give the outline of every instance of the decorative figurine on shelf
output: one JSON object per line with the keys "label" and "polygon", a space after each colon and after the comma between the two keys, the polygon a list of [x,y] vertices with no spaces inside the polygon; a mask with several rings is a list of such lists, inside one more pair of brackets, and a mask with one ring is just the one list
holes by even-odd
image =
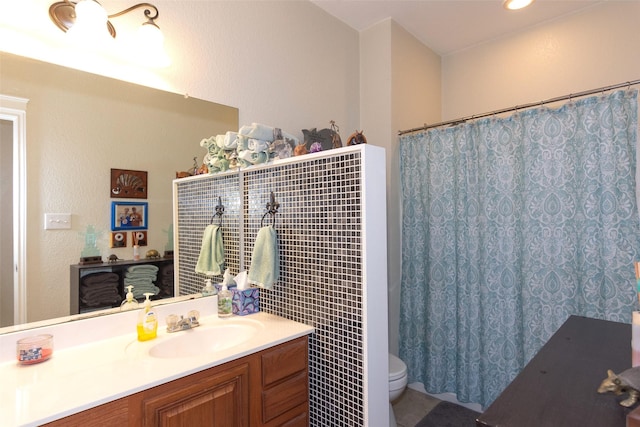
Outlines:
{"label": "decorative figurine on shelf", "polygon": [[294,147],[294,156],[298,156],[306,154],[310,153],[309,152],[305,143],[303,142],[302,142]]}
{"label": "decorative figurine on shelf", "polygon": [[333,149],[342,147],[342,143],[341,138],[339,134],[339,127],[336,125],[334,120],[330,120],[332,135],[332,145]]}
{"label": "decorative figurine on shelf", "polygon": [[95,227],[92,225],[87,225],[86,231],[78,233],[84,238],[85,245],[81,252],[80,264],[98,263],[102,263],[102,258],[99,250],[97,247],[97,240],[100,233],[96,231]]}
{"label": "decorative figurine on shelf", "polygon": [[[342,147],[342,142],[339,134],[339,130],[334,120],[330,120],[331,128],[327,128],[319,130],[315,128],[307,129],[303,129],[302,131],[304,138],[304,147],[309,149],[307,151],[313,153]],[[306,154],[305,152],[300,154]]]}
{"label": "decorative figurine on shelf", "polygon": [[146,259],[156,259],[160,258],[160,255],[158,251],[154,249],[153,249],[146,251]]}
{"label": "decorative figurine on shelf", "polygon": [[186,171],[177,171],[176,174],[176,178],[183,178],[196,175],[198,171],[199,167],[197,159],[198,158],[194,156],[193,161],[194,162],[192,167]]}
{"label": "decorative figurine on shelf", "polygon": [[357,131],[350,135],[347,141],[347,145],[351,145],[366,144],[367,140],[365,136],[363,135],[363,131]]}
{"label": "decorative figurine on shelf", "polygon": [[634,367],[629,369],[628,369],[619,374],[615,374],[611,369],[607,371],[607,377],[603,380],[598,389],[598,393],[612,392],[616,395],[620,395],[627,392],[630,396],[626,399],[620,402],[620,405],[627,407],[631,407],[637,402],[640,397],[640,367]]}
{"label": "decorative figurine on shelf", "polygon": [[112,254],[108,256],[108,263],[115,263],[119,260],[120,260],[116,254]]}

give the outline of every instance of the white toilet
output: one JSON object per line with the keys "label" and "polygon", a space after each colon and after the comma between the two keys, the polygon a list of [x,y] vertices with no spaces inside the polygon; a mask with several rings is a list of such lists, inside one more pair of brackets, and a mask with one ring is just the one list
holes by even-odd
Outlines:
{"label": "white toilet", "polygon": [[389,354],[389,406],[390,421],[389,423],[390,427],[396,427],[395,417],[391,403],[395,400],[399,398],[405,389],[407,384],[407,368],[405,363],[395,355]]}

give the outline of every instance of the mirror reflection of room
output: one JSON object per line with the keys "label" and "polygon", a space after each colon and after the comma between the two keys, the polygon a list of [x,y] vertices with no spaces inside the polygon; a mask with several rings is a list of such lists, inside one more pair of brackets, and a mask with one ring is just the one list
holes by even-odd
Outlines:
{"label": "mirror reflection of room", "polygon": [[[75,297],[77,291],[69,289],[77,273],[82,275],[102,269],[118,275],[117,290],[120,300],[125,296],[123,262],[133,260],[135,230],[144,231],[144,246],[140,247],[142,263],[151,249],[164,255],[173,230],[172,183],[176,172],[190,168],[194,157],[202,157],[201,139],[238,127],[238,110],[227,106],[167,92],[7,53],[0,53],[2,68],[0,92],[27,99],[27,141],[25,145],[27,176],[26,183],[29,214],[25,223],[28,284],[26,294],[27,322],[119,306],[110,286],[104,292],[104,304],[99,302],[95,294],[84,304]],[[124,192],[114,193],[111,187],[111,169],[147,172],[148,190],[138,198],[124,198]],[[44,229],[42,216],[50,213],[70,213],[69,229]],[[174,296],[173,289],[158,288],[164,273],[160,269],[151,289],[138,285],[137,298],[150,289],[158,298]],[[114,224],[111,204],[115,201],[129,211],[125,223]],[[77,265],[91,259],[100,261],[89,270],[86,263],[79,271]],[[117,259],[119,267],[112,265],[110,257]],[[14,324],[8,317],[2,326]],[[11,314],[14,310],[10,307],[1,313]]]}

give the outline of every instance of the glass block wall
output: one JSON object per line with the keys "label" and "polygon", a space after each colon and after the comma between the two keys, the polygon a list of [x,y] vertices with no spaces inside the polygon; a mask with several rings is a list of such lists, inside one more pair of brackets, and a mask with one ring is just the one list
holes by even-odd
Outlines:
{"label": "glass block wall", "polygon": [[[309,340],[310,410],[310,426],[352,426],[377,425],[368,421],[375,412],[388,415],[388,391],[386,291],[386,238],[377,241],[375,246],[380,250],[376,268],[385,276],[366,279],[366,258],[371,256],[371,250],[365,250],[365,180],[363,164],[363,148],[350,147],[296,158],[274,164],[249,168],[236,174],[238,193],[238,236],[225,233],[225,245],[239,244],[240,255],[232,266],[232,272],[249,268],[256,236],[260,226],[273,224],[278,232],[280,256],[280,278],[271,290],[260,290],[260,309],[316,327]],[[206,177],[178,183],[177,197],[179,270],[180,286],[200,291],[202,280],[196,274],[182,272],[183,266],[193,271],[200,246],[199,240],[211,214],[210,204],[197,202],[198,199],[217,199],[216,191],[233,186],[232,176],[211,175]],[[366,337],[367,331],[371,329],[371,318],[367,321],[367,296],[376,295],[382,309],[377,310],[375,331],[383,337]],[[377,340],[382,343],[380,351],[384,353],[384,368],[371,369],[370,347]],[[385,195],[384,171],[376,170],[383,182],[373,189],[378,199],[368,203],[384,211]],[[272,192],[279,205],[278,213],[273,217],[264,214]],[[376,292],[366,289],[374,283],[378,283]],[[377,166],[384,168],[384,156]],[[228,261],[234,263],[237,258],[229,257]],[[383,213],[377,217],[387,221]]]}

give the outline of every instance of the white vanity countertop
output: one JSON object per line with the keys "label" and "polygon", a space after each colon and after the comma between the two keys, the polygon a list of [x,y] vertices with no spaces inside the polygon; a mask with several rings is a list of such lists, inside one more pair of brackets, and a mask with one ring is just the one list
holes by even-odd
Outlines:
{"label": "white vanity countertop", "polygon": [[[39,364],[20,366],[14,360],[0,362],[0,424],[15,426],[35,426],[61,418],[137,392],[253,353],[313,332],[315,328],[266,313],[260,312],[246,316],[233,316],[224,320],[212,314],[200,318],[201,326],[190,331],[184,331],[168,334],[161,316],[157,339],[142,343],[138,342],[135,331],[135,322],[129,325],[129,333],[60,349],[56,345],[55,329],[31,333],[54,333],[54,352],[52,358]],[[252,323],[258,322],[264,326],[248,340],[230,348],[188,357],[166,358],[152,357],[146,353],[151,347],[184,334],[194,333],[201,328],[245,321]],[[3,346],[11,345],[6,338]],[[91,336],[91,329],[83,333]]]}

